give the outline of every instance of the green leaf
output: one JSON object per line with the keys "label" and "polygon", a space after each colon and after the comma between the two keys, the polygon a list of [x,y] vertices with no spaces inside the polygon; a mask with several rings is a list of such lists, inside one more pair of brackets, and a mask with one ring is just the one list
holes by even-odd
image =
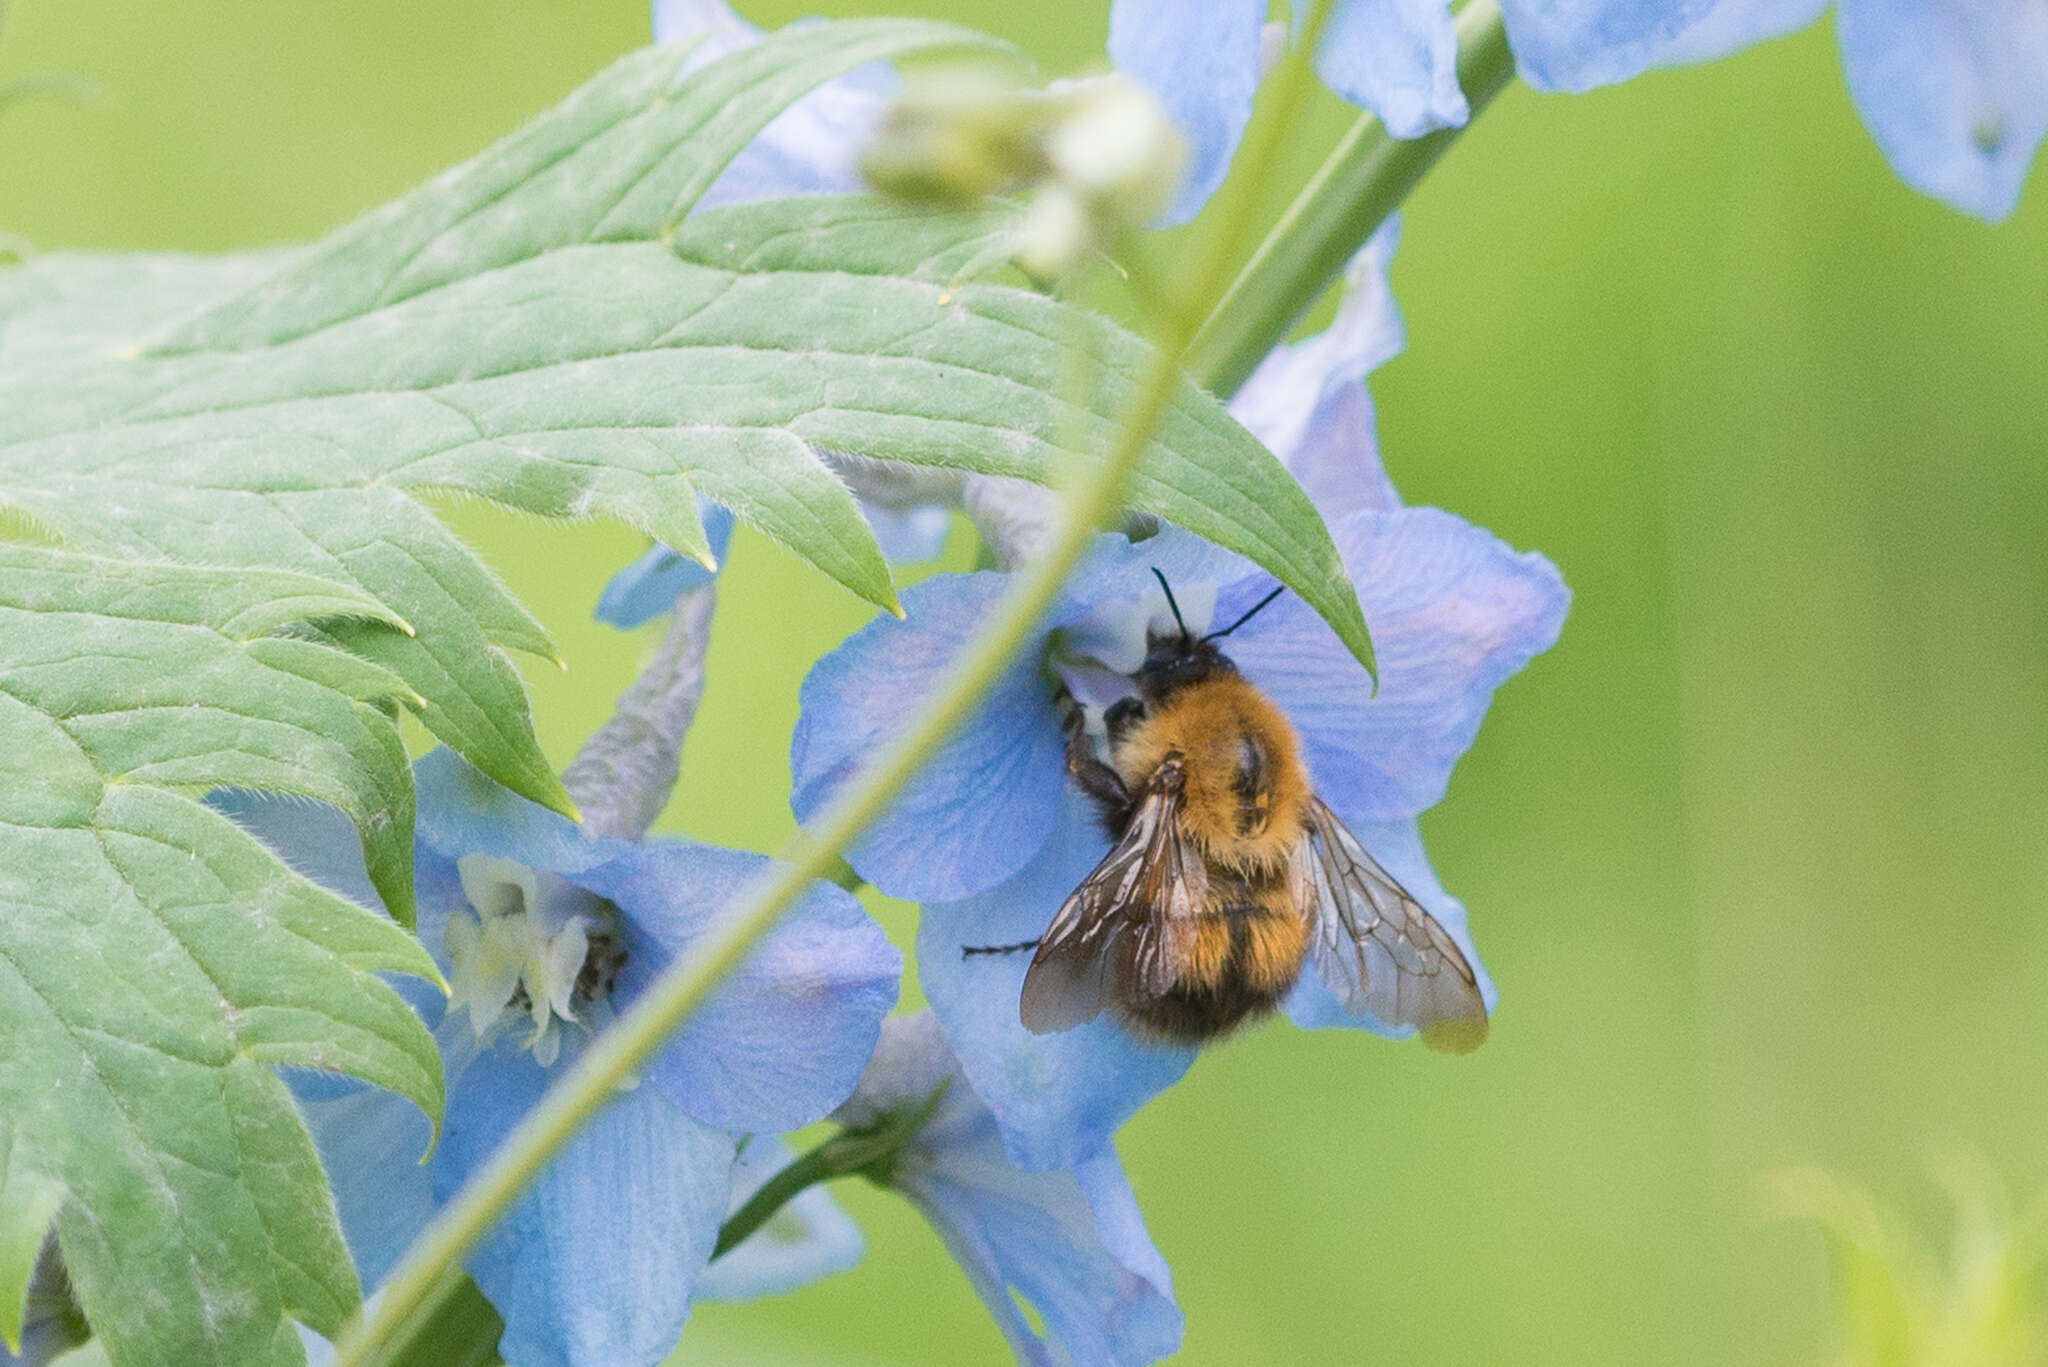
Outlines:
{"label": "green leaf", "polygon": [[[1005,261],[1009,214],[934,214],[839,198],[762,204],[685,217],[722,169],[778,110],[819,82],[865,63],[943,48],[1001,46],[950,25],[880,20],[794,29],[681,77],[678,49],[632,54],[523,132],[311,248],[216,259],[52,256],[0,276],[0,499],[18,541],[0,541],[0,1079],[10,1184],[30,1226],[57,1190],[56,1225],[80,1300],[118,1363],[294,1360],[288,1317],[331,1330],[358,1295],[310,1143],[272,1064],[331,1069],[395,1089],[438,1113],[438,1058],[416,1018],[375,973],[435,971],[401,927],[310,884],[201,799],[214,788],[263,788],[335,804],[356,822],[373,885],[399,920],[410,919],[412,791],[394,721],[403,706],[483,772],[528,798],[570,809],[533,736],[509,649],[552,654],[543,630],[420,501],[453,490],[549,517],[617,516],[690,553],[706,549],[695,498],[706,492],[867,600],[893,607],[890,575],[852,496],[816,453],[821,448],[1051,482],[1069,461],[1098,458],[1147,351],[1104,319],[987,278]],[[1364,627],[1321,524],[1290,478],[1210,397],[1184,384],[1143,457],[1133,503],[1247,553],[1283,577],[1363,651]],[[0,1289],[19,1272],[25,1233],[0,1240]]]}
{"label": "green leaf", "polygon": [[[1093,459],[1106,450],[1150,355],[1147,344],[1103,319],[1031,291],[959,279],[1002,259],[1004,217],[893,209],[865,199],[816,198],[739,206],[694,217],[674,242],[678,263],[649,259],[638,287],[652,299],[712,300],[676,318],[659,342],[662,386],[697,386],[684,406],[745,432],[788,431],[808,444],[875,457],[1051,483],[1065,460]],[[1371,647],[1357,598],[1321,517],[1290,473],[1206,392],[1182,382],[1142,455],[1127,496],[1129,503],[1248,556],[1300,595],[1370,669]],[[1075,347],[1089,359],[1087,393],[1072,393]]]}
{"label": "green leaf", "polygon": [[[396,675],[316,641],[273,633],[301,620],[396,619],[377,601],[309,576],[190,568],[0,544],[0,1035],[0,1094],[11,1130],[7,1190],[62,1193],[55,1220],[75,1286],[95,1327],[123,1362],[247,1361],[269,1354],[282,1315],[335,1327],[357,1301],[353,1270],[330,1217],[313,1148],[271,1063],[345,1072],[397,1090],[437,1116],[442,1087],[433,1039],[377,970],[436,975],[424,951],[400,928],[298,877],[198,796],[217,787],[258,786],[329,800],[357,820],[373,874],[397,907],[409,907],[411,798],[404,755],[382,706],[408,694]],[[0,1244],[0,1283],[21,1271],[29,1234],[14,1228]]]}

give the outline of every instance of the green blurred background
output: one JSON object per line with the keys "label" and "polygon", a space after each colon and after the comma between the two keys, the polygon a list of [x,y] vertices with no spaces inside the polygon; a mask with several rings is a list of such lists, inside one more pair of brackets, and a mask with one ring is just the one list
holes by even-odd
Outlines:
{"label": "green blurred background", "polygon": [[[2048,1180],[2048,461],[2048,177],[1994,230],[1903,189],[1853,118],[1826,27],[1719,64],[1574,99],[1510,90],[1413,198],[1395,274],[1410,346],[1373,380],[1387,462],[1410,500],[1446,506],[1558,561],[1578,595],[1561,645],[1508,687],[1426,831],[1443,880],[1463,897],[1504,999],[1491,1044],[1464,1061],[1360,1037],[1269,1028],[1219,1048],[1123,1132],[1122,1153],[1188,1315],[1185,1363],[1807,1362],[1831,1341],[1826,1265],[1813,1231],[1764,1218],[1763,1173],[1814,1162],[1865,1182],[1931,1232],[1948,1218],[1925,1165],[1951,1145],[1981,1153],[2023,1195]],[[56,247],[210,250],[312,236],[474,151],[645,37],[638,1],[19,0],[0,39],[0,78],[52,67],[98,82],[95,102],[21,105],[0,118],[0,230]],[[860,606],[760,541],[742,538],[726,581],[707,700],[666,825],[709,840],[767,849],[788,832],[786,749],[802,669],[864,618]],[[934,1236],[898,1201],[846,1187],[872,1245],[861,1269],[781,1301],[700,1310],[683,1362],[1000,1362],[1003,1346]],[[643,543],[619,527],[562,528],[461,507],[455,521],[558,634],[569,672],[527,662],[542,739],[565,762],[650,646],[588,621],[601,582]],[[1098,60],[1104,0],[758,1],[757,20],[889,8],[962,17],[1017,39],[1057,73]],[[1271,185],[1275,212],[1347,117],[1327,98]],[[909,910],[881,909],[901,941]]]}

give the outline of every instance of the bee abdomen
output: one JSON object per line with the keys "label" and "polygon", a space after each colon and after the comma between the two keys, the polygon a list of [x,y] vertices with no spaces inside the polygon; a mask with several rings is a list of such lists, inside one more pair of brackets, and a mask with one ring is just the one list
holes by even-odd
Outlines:
{"label": "bee abdomen", "polygon": [[1144,1034],[1178,1043],[1199,1043],[1226,1034],[1250,1020],[1273,1010],[1297,980],[1306,950],[1306,930],[1299,916],[1278,896],[1244,888],[1245,896],[1234,898],[1201,915],[1186,966],[1173,988],[1159,998],[1130,1004],[1125,1011],[1132,1025]]}

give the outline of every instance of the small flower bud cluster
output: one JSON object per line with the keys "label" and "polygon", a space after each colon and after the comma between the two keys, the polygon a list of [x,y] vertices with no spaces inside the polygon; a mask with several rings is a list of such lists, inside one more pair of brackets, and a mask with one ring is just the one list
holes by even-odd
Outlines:
{"label": "small flower bud cluster", "polygon": [[1030,203],[1016,243],[1018,264],[1038,278],[1055,279],[1112,238],[1157,216],[1168,204],[1185,162],[1185,144],[1160,106],[1145,88],[1116,74],[1056,84],[1042,90],[1018,89],[984,68],[956,68],[931,76],[894,104],[883,128],[861,159],[868,182],[887,195],[919,202],[967,204],[997,193],[1024,192]]}

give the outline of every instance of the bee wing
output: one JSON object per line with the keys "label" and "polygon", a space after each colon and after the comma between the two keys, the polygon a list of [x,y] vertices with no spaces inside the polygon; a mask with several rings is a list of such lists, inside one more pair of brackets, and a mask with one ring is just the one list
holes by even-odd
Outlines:
{"label": "bee wing", "polygon": [[1369,1014],[1389,1026],[1415,1024],[1430,1048],[1453,1053],[1467,1053],[1484,1041],[1488,1027],[1487,1013],[1472,968],[1451,936],[1366,850],[1320,798],[1310,798],[1307,815],[1310,837],[1296,874],[1307,882],[1305,902],[1314,909],[1313,951],[1318,972],[1350,1014]]}
{"label": "bee wing", "polygon": [[1154,999],[1170,990],[1192,946],[1196,917],[1208,893],[1206,864],[1180,831],[1183,769],[1178,758],[1168,758],[1149,779],[1121,839],[1060,907],[1040,942],[1024,982],[1020,1000],[1020,1021],[1035,1034],[1067,1030],[1096,1018],[1106,1001]]}

